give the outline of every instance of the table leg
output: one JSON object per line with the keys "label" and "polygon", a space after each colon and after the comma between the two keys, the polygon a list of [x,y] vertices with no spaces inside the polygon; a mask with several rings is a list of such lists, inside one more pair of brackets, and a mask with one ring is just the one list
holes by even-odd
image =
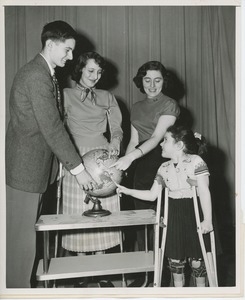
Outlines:
{"label": "table leg", "polygon": [[[44,250],[43,267],[43,272],[46,274],[48,271],[48,267],[49,251],[49,233],[48,231],[44,231],[43,236],[44,247],[43,251]],[[44,283],[46,289],[48,286],[48,282],[46,279]]]}
{"label": "table leg", "polygon": [[145,227],[145,252],[148,252],[148,228],[146,224]]}

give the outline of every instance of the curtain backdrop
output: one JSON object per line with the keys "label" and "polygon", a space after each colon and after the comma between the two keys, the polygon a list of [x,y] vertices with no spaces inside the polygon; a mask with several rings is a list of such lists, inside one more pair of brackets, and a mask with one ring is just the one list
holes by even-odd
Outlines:
{"label": "curtain backdrop", "polygon": [[[175,96],[182,108],[182,118],[191,125],[194,130],[203,134],[206,138],[210,146],[210,154],[208,160],[211,174],[210,183],[214,207],[223,230],[228,223],[234,225],[235,219],[235,85],[235,7],[229,7],[151,6],[39,6],[24,6],[14,7],[6,6],[5,11],[6,55],[6,124],[9,119],[8,104],[9,94],[14,76],[19,68],[34,57],[41,49],[40,35],[43,25],[48,22],[59,19],[66,21],[76,29],[80,36],[79,51],[95,50],[108,60],[110,72],[104,81],[104,86],[109,89],[115,94],[123,113],[123,127],[127,144],[129,132],[129,112],[133,103],[142,99],[142,95],[134,85],[132,80],[138,68],[148,60],[160,60],[175,76],[180,86],[174,89]],[[59,76],[65,86],[73,83],[66,81],[67,72],[62,70]]]}

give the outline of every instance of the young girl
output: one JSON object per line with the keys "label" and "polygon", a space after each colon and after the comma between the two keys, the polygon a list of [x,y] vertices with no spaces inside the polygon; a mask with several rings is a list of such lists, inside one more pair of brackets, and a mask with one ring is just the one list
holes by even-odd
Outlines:
{"label": "young girl", "polygon": [[161,184],[169,189],[169,199],[168,230],[166,240],[165,254],[168,258],[170,270],[174,281],[174,286],[179,287],[184,286],[184,269],[187,257],[194,276],[197,286],[205,286],[206,269],[204,263],[198,236],[193,203],[191,186],[188,182],[194,180],[198,187],[198,195],[200,200],[201,210],[200,216],[201,220],[201,228],[205,240],[208,238],[207,234],[213,230],[212,217],[211,198],[209,188],[209,172],[206,164],[200,156],[206,151],[206,144],[204,138],[199,134],[195,134],[190,130],[186,128],[173,125],[168,128],[164,136],[164,140],[161,144],[163,157],[170,158],[170,160],[162,164],[159,168],[153,184],[150,190],[139,190],[131,189],[118,185],[118,193],[123,193],[143,200],[154,201],[157,197],[158,185]]}

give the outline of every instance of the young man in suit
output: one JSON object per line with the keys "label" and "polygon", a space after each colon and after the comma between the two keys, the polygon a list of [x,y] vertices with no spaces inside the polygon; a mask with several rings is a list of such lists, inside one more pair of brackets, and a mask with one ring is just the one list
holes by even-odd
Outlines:
{"label": "young man in suit", "polygon": [[76,39],[76,33],[70,25],[63,21],[55,21],[45,25],[41,34],[42,51],[31,61],[22,67],[16,75],[12,86],[9,103],[10,119],[6,135],[6,224],[7,228],[6,269],[6,288],[31,288],[30,280],[36,251],[36,235],[34,227],[38,213],[42,194],[46,191],[48,184],[54,182],[57,173],[58,165],[53,163],[58,159],[71,174],[75,176],[81,188],[87,190],[96,187],[95,183],[83,167],[82,161],[70,139],[63,125],[57,105],[57,100],[60,100],[60,93],[54,75],[55,66],[64,67],[67,60],[72,60]]}

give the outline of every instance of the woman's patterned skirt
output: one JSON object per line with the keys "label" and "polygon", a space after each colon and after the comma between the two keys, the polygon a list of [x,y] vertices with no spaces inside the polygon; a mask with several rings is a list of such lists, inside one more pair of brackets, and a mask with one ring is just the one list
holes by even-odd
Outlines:
{"label": "woman's patterned skirt", "polygon": [[[79,252],[89,252],[100,251],[108,249],[114,247],[120,243],[120,236],[118,228],[98,228],[94,229],[84,229],[64,231],[62,237],[62,247],[70,251]],[[77,182],[75,177],[65,170],[65,174],[63,180],[63,214],[82,214],[93,207],[93,204],[90,200],[87,205],[84,201],[86,197],[86,193],[80,188]],[[102,208],[111,212],[120,211],[120,205],[119,200],[117,194],[107,197],[103,197],[101,201]],[[106,146],[101,146],[99,147],[79,147],[79,151],[82,156],[89,151],[95,149],[102,149]]]}

